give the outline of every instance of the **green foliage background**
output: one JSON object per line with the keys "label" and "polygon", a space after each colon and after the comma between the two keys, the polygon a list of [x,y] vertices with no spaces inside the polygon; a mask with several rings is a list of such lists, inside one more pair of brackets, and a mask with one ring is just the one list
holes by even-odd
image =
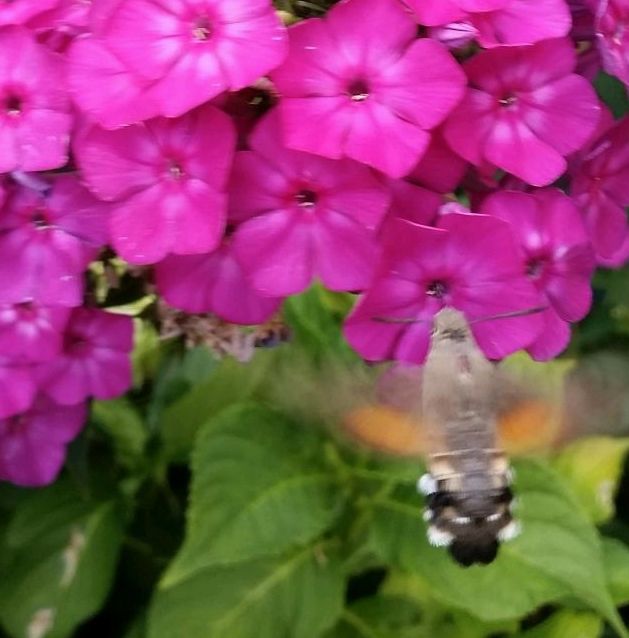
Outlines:
{"label": "green foliage background", "polygon": [[[65,472],[55,485],[37,492],[0,485],[0,637],[17,638],[416,638],[515,636],[526,638],[588,638],[629,635],[624,624],[629,603],[629,481],[623,465],[629,439],[599,436],[574,442],[558,454],[516,460],[516,486],[524,534],[502,547],[498,560],[488,567],[459,568],[443,550],[428,546],[420,497],[413,486],[422,469],[417,461],[391,460],[348,445],[314,412],[295,410],[309,377],[299,374],[304,361],[315,371],[332,362],[340,369],[356,370],[360,363],[341,338],[340,324],[351,303],[349,296],[331,294],[317,287],[286,302],[284,315],[294,334],[291,342],[272,349],[258,349],[249,363],[217,357],[204,347],[185,349],[178,340],[159,341],[151,320],[150,300],[138,300],[132,285],[128,297],[114,303],[136,313],[135,388],[123,399],[93,403],[89,427],[72,446]],[[590,355],[609,352],[629,362],[629,269],[599,272],[595,284],[595,306],[590,316],[576,328],[567,358],[582,366]],[[598,89],[619,115],[626,110],[626,95],[612,79],[601,77]],[[621,435],[629,426],[629,396],[623,396],[614,410],[615,428]],[[550,363],[543,374],[560,375],[566,366]]]}

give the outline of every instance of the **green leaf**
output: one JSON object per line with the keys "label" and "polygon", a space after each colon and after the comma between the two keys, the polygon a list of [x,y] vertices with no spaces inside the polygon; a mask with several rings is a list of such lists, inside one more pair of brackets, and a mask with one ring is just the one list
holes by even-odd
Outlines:
{"label": "green leaf", "polygon": [[[165,409],[161,417],[159,426],[163,445],[162,454],[166,461],[186,461],[189,457],[196,434],[202,424],[228,406],[251,398],[256,391],[271,373],[278,352],[274,350],[259,350],[250,362],[241,362],[231,358],[224,359],[204,375],[199,374],[195,385]],[[190,381],[194,381],[194,376],[189,369]]]}
{"label": "green leaf", "polygon": [[159,589],[152,603],[149,618],[148,638],[275,638],[317,638],[338,619],[342,609],[344,590],[344,582],[338,561],[334,555],[327,555],[322,545],[315,544],[278,558],[200,569],[182,580]]}
{"label": "green leaf", "polygon": [[143,463],[146,442],[148,437],[148,433],[140,415],[134,406],[128,398],[123,397],[107,401],[93,401],[92,406],[92,419],[98,427],[106,433],[111,439],[117,461],[126,468],[135,468]]}
{"label": "green leaf", "polygon": [[134,319],[135,329],[135,339],[134,348],[132,354],[133,378],[133,386],[137,388],[142,386],[147,379],[152,379],[156,374],[162,355],[161,342],[157,331],[152,323],[137,318]]}
{"label": "green leaf", "polygon": [[491,565],[460,568],[443,549],[431,547],[427,541],[419,498],[410,487],[400,489],[374,503],[374,518],[371,532],[373,546],[385,560],[415,574],[425,582],[434,596],[443,603],[462,609],[486,621],[503,620],[522,617],[543,604],[565,598],[574,598],[605,616],[620,634],[627,635],[617,614],[606,585],[601,547],[598,535],[557,475],[538,462],[524,461],[517,466],[518,474],[515,489],[520,499],[518,514],[524,527],[520,537],[502,546],[498,558]]}
{"label": "green leaf", "polygon": [[324,532],[335,521],[341,502],[341,494],[337,487],[335,473],[324,463],[320,433],[295,423],[272,411],[253,405],[243,405],[227,409],[205,425],[198,438],[192,461],[193,477],[185,543],[162,581],[165,587],[178,582],[199,570],[214,565],[279,554],[292,547],[310,542]]}
{"label": "green leaf", "polygon": [[358,360],[358,356],[353,352],[342,335],[341,328],[342,319],[348,310],[354,298],[348,294],[342,295],[330,292],[318,285],[313,285],[310,289],[303,293],[289,297],[284,303],[283,310],[285,319],[293,330],[295,343],[306,350],[315,361],[332,355],[336,358],[343,358],[350,361]]}
{"label": "green leaf", "polygon": [[85,501],[67,484],[61,483],[52,488],[35,494],[18,507],[5,535],[0,585],[0,621],[13,638],[40,636],[48,638],[64,638],[70,636],[78,625],[99,610],[105,599],[112,582],[122,537],[123,516],[114,502],[90,503]]}
{"label": "green leaf", "polygon": [[616,77],[600,72],[595,80],[595,87],[598,94],[601,99],[611,110],[615,118],[621,118],[629,109],[629,102],[626,89],[623,83]]}
{"label": "green leaf", "polygon": [[519,634],[520,638],[599,638],[603,629],[603,621],[600,616],[592,612],[566,609],[562,609],[553,614],[552,616],[540,624],[529,630]]}
{"label": "green leaf", "polygon": [[614,515],[614,495],[623,470],[623,462],[629,446],[629,439],[617,439],[602,437],[589,437],[577,441],[565,448],[555,461],[554,465],[571,486],[592,521],[598,524],[604,522]]}
{"label": "green leaf", "polygon": [[438,638],[429,635],[423,626],[422,610],[416,602],[409,598],[398,596],[378,595],[360,600],[344,611],[340,621],[336,627],[326,634],[325,638]]}
{"label": "green leaf", "polygon": [[629,547],[624,543],[616,539],[603,537],[603,552],[605,568],[610,591],[615,604],[618,606],[629,604]]}

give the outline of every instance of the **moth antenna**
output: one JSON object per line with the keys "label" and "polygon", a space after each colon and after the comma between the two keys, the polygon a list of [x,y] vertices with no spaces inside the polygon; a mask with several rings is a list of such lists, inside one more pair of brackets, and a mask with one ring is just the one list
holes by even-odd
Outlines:
{"label": "moth antenna", "polygon": [[469,324],[498,319],[502,319],[520,317],[538,313],[548,309],[549,306],[538,306],[522,310],[504,313],[483,317],[478,318],[470,321]]}
{"label": "moth antenna", "polygon": [[382,323],[401,324],[424,323],[431,323],[430,321],[425,319],[405,318],[381,317],[375,317],[371,320]]}

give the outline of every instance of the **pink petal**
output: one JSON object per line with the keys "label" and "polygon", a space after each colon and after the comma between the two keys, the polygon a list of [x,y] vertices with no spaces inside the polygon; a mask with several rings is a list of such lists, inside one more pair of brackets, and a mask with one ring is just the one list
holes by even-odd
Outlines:
{"label": "pink petal", "polygon": [[528,128],[542,141],[551,146],[561,154],[566,155],[580,149],[596,128],[601,112],[597,97],[588,81],[577,75],[571,74],[537,89],[523,98],[520,114]]}
{"label": "pink petal", "polygon": [[[424,307],[424,290],[417,283],[402,279],[390,278],[376,281],[367,294],[362,296],[346,320],[343,329],[345,337],[351,346],[364,358],[370,361],[381,361],[393,358],[397,360],[418,363],[422,363],[428,351],[431,320],[434,309]],[[418,318],[418,323],[405,324],[382,321],[396,317],[411,319]]]}
{"label": "pink petal", "polygon": [[264,297],[255,292],[244,277],[242,270],[228,248],[224,246],[216,252],[205,255],[183,256],[170,256],[156,266],[156,278],[158,289],[168,303],[187,312],[198,313],[212,312],[229,322],[248,325],[262,323],[270,318],[277,310],[281,302],[280,298]]}
{"label": "pink petal", "polygon": [[405,49],[415,37],[416,26],[411,16],[397,0],[370,0],[368,12],[366,11],[363,0],[347,0],[334,6],[326,15],[325,21],[340,53],[347,63],[357,69],[383,68],[399,60]]}
{"label": "pink petal", "polygon": [[289,187],[289,181],[288,177],[271,165],[266,159],[251,151],[241,151],[236,154],[232,172],[228,198],[230,219],[234,221],[242,221],[256,214],[269,212],[280,208],[284,202],[284,197]]}
{"label": "pink petal", "polygon": [[524,44],[531,44],[545,40],[567,36],[570,31],[572,22],[569,10],[564,0],[511,0],[505,7],[489,14],[472,15],[472,21],[479,31],[479,41],[483,47],[497,46],[503,44],[513,45]]}
{"label": "pink petal", "polygon": [[[378,103],[374,102],[369,104],[361,104],[354,111],[351,126],[344,143],[344,149],[347,156],[380,170],[391,177],[398,178],[408,174],[423,154],[431,137],[427,133],[411,123],[397,116],[392,110]],[[382,144],[383,139],[387,139],[387,145]]]}
{"label": "pink petal", "polygon": [[68,83],[71,96],[78,107],[105,128],[114,128],[134,123],[158,114],[159,108],[147,91],[148,83],[146,79],[131,73],[100,41],[88,36],[75,39],[68,52]]}
{"label": "pink petal", "polygon": [[277,211],[257,217],[243,223],[234,236],[234,250],[237,258],[253,287],[260,295],[281,297],[300,292],[310,284],[313,274],[312,237],[312,224],[298,212]]}
{"label": "pink petal", "polygon": [[20,365],[9,365],[5,361],[0,363],[0,420],[27,410],[32,404],[36,394],[37,388],[33,378],[33,374],[30,366]]}
{"label": "pink petal", "polygon": [[445,142],[441,134],[433,132],[429,146],[420,161],[407,177],[408,180],[438,193],[445,193],[453,191],[460,183],[467,169],[467,163],[455,153],[451,149]]}
{"label": "pink petal", "polygon": [[221,30],[221,37],[216,44],[216,54],[220,60],[220,64],[231,90],[237,90],[249,85],[253,82],[278,66],[285,59],[288,49],[288,41],[286,31],[274,12],[270,11],[267,4],[266,11],[257,16],[252,16],[245,20],[225,24]]}
{"label": "pink petal", "polygon": [[[271,73],[271,78],[277,89],[283,97],[296,98],[310,96],[321,96],[338,97],[342,95],[346,86],[346,62],[344,57],[339,54],[338,45],[332,38],[326,23],[320,19],[308,19],[289,28],[290,53],[281,66]],[[343,102],[347,101],[347,97],[343,95]]]}
{"label": "pink petal", "polygon": [[400,117],[415,123],[425,129],[433,128],[443,120],[462,98],[466,82],[465,75],[450,53],[441,44],[429,39],[418,39],[408,48],[403,57],[395,64],[381,72],[381,76],[373,84],[373,89],[380,102],[388,106]]}
{"label": "pink petal", "polygon": [[[494,124],[495,99],[487,93],[469,88],[467,94],[459,105],[448,118],[444,126],[444,136],[449,146],[459,155],[466,160],[476,165],[480,165],[483,160],[483,152],[486,141]],[[474,126],[470,126],[470,122],[474,122]]]}
{"label": "pink petal", "polygon": [[[279,103],[285,143],[290,148],[338,159],[342,157],[344,144],[356,112],[351,108],[352,104],[348,102],[347,95],[338,97],[286,98]],[[321,135],[321,131],[326,131],[326,135]]]}
{"label": "pink petal", "polygon": [[329,289],[337,291],[357,291],[366,288],[371,279],[378,254],[378,245],[375,238],[375,233],[357,223],[346,216],[330,211],[322,211],[317,217],[317,222],[313,229],[313,249],[316,274],[320,276],[322,281]]}
{"label": "pink petal", "polygon": [[434,26],[446,24],[460,19],[464,17],[465,13],[458,4],[452,0],[406,0],[407,4],[412,8],[416,15],[419,23],[428,26]]}
{"label": "pink petal", "polygon": [[13,232],[0,235],[0,303],[8,304],[32,301],[45,305],[74,307],[80,305],[82,300],[83,277],[82,272],[87,265],[85,260],[86,254],[82,245],[78,240],[58,231],[49,231],[47,241],[33,242],[30,236],[21,232]]}
{"label": "pink petal", "polygon": [[560,354],[569,344],[571,334],[570,329],[570,324],[560,318],[558,315],[551,307],[542,314],[544,323],[538,337],[527,349],[527,351],[535,361],[545,361],[553,358]]}
{"label": "pink petal", "polygon": [[225,218],[226,198],[199,180],[189,178],[180,188],[157,184],[122,202],[113,208],[110,227],[112,243],[121,256],[131,263],[147,264],[159,262],[169,253],[188,254],[207,252],[215,248],[220,240]]}
{"label": "pink petal", "polygon": [[155,140],[148,134],[144,125],[138,124],[114,131],[109,131],[93,125],[82,135],[76,138],[74,150],[82,175],[91,191],[99,198],[109,201],[127,197],[154,184],[158,178],[162,160],[162,154]]}
{"label": "pink petal", "polygon": [[563,157],[554,149],[537,138],[526,125],[522,122],[512,113],[503,113],[501,118],[494,125],[486,142],[485,151],[485,156],[490,162],[520,178],[534,186],[545,186],[557,179],[565,171],[566,163]]}
{"label": "pink petal", "polygon": [[218,109],[210,105],[204,105],[181,118],[168,120],[160,118],[147,122],[147,127],[161,147],[162,163],[166,148],[169,153],[181,156],[184,170],[186,174],[201,180],[218,190],[224,190],[231,169],[236,139],[235,127],[230,117]]}
{"label": "pink petal", "polygon": [[183,20],[158,2],[150,0],[134,0],[121,2],[109,20],[104,35],[104,43],[119,60],[133,73],[148,79],[154,80],[164,76],[177,59],[186,54],[188,40],[192,41],[192,34],[185,31]]}
{"label": "pink petal", "polygon": [[497,10],[510,5],[513,0],[456,0],[457,4],[464,10],[470,12],[484,12]]}

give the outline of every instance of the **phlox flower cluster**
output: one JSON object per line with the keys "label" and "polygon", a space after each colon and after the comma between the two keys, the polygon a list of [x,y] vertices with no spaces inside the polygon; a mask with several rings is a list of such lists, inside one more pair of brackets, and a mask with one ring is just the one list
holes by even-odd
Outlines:
{"label": "phlox flower cluster", "polygon": [[427,354],[433,317],[443,306],[454,306],[470,319],[478,345],[494,360],[524,348],[537,360],[553,359],[569,345],[570,325],[586,316],[592,302],[591,279],[596,266],[619,268],[629,259],[629,117],[614,120],[596,94],[592,80],[603,70],[629,84],[629,5],[626,0],[340,0],[320,16],[301,20],[285,0],[280,15],[270,0],[17,0],[0,6],[0,479],[27,486],[52,482],[63,464],[66,447],[86,422],[90,400],[115,398],[131,386],[132,319],[97,305],[87,269],[107,251],[144,276],[146,286],[172,306],[189,313],[212,313],[233,324],[262,324],[279,310],[284,299],[320,282],[330,290],[358,295],[343,328],[348,341],[366,360],[421,363]]}

